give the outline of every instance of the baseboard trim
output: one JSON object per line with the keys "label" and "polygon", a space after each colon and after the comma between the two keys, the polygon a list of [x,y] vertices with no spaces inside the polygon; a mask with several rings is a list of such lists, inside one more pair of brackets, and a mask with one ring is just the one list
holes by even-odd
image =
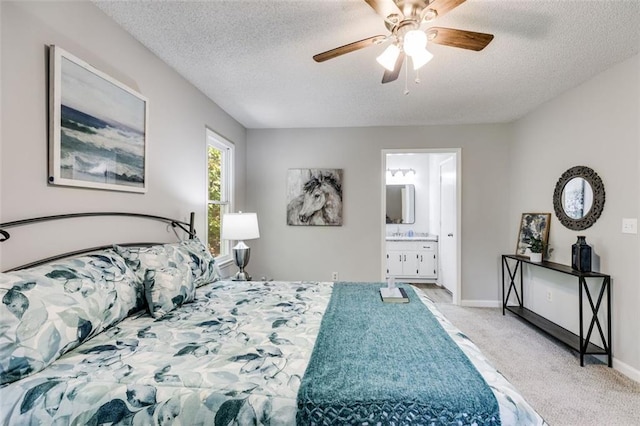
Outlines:
{"label": "baseboard trim", "polygon": [[[613,368],[630,379],[640,383],[640,370],[637,369],[619,360],[614,357],[612,361],[613,361]],[[501,308],[501,301],[491,300],[461,300],[460,305],[464,307],[487,308]]]}
{"label": "baseboard trim", "polygon": [[613,368],[631,379],[635,381],[640,383],[640,370],[636,369],[625,363],[619,360],[614,357],[613,360]]}
{"label": "baseboard trim", "polygon": [[460,300],[460,306],[468,307],[491,308],[501,308],[501,302],[496,300]]}

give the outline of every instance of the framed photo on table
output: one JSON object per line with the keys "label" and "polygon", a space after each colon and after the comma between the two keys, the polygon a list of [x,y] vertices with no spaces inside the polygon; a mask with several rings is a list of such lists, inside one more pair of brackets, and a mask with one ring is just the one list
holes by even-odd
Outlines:
{"label": "framed photo on table", "polygon": [[50,106],[49,151],[49,184],[68,186],[143,193],[147,191],[147,118],[148,100],[140,94],[57,46],[50,46],[50,79],[49,98]]}
{"label": "framed photo on table", "polygon": [[551,214],[549,213],[523,213],[521,219],[518,237],[516,252],[517,255],[525,255],[526,250],[529,246],[531,236],[532,237],[536,237],[541,239],[545,247],[547,246],[548,242],[550,218]]}

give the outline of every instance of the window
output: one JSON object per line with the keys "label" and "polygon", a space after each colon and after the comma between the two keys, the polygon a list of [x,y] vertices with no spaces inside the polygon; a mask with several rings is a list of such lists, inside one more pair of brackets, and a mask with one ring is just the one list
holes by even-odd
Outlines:
{"label": "window", "polygon": [[214,257],[224,257],[230,255],[230,241],[221,241],[221,225],[223,213],[232,212],[232,186],[234,145],[207,129],[207,168],[208,190],[207,223],[207,240],[209,249]]}

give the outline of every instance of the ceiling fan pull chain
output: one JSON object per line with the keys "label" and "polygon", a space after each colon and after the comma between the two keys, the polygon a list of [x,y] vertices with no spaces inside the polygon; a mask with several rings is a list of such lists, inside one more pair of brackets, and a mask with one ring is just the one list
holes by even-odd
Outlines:
{"label": "ceiling fan pull chain", "polygon": [[406,55],[405,58],[404,70],[405,72],[405,86],[404,95],[408,95],[409,94],[408,85],[408,55]]}
{"label": "ceiling fan pull chain", "polygon": [[421,81],[419,75],[419,70],[416,70],[416,76],[414,81],[416,84],[420,84]]}

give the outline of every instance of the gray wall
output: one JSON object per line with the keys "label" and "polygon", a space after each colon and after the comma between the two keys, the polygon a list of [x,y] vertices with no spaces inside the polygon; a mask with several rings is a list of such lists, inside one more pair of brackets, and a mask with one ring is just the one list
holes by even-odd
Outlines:
{"label": "gray wall", "polygon": [[[209,127],[236,144],[238,194],[243,194],[245,183],[245,129],[210,100],[149,51],[89,2],[6,2],[2,1],[2,133],[0,184],[0,222],[51,214],[85,211],[131,211],[187,219],[190,211],[196,212],[198,234],[204,236],[206,188],[205,125]],[[46,45],[56,44],[149,98],[149,148],[148,193],[140,194],[47,186],[47,80]],[[166,231],[164,226],[118,219],[96,222],[94,218],[79,222],[79,228],[70,229],[65,222],[11,229],[12,238],[3,244],[0,270],[58,252],[116,241],[175,240],[173,233]],[[122,236],[115,232],[122,228]]]}
{"label": "gray wall", "polygon": [[[613,307],[613,353],[616,359],[615,367],[640,381],[640,318],[637,313],[640,302],[639,243],[638,234],[621,234],[622,218],[637,218],[640,212],[639,166],[640,162],[640,61],[638,55],[613,67],[580,86],[547,103],[515,124],[515,137],[510,147],[508,179],[512,182],[509,221],[510,241],[515,245],[521,212],[551,212],[550,243],[553,249],[551,260],[570,265],[570,248],[578,235],[584,235],[599,257],[600,271],[612,275]],[[553,214],[552,194],[556,183],[563,172],[576,165],[588,166],[596,171],[604,183],[606,199],[602,216],[592,227],[582,231],[572,231],[564,227]],[[533,267],[527,276],[531,280],[528,297],[533,309],[576,333],[578,328],[577,284],[575,279],[563,279],[562,275],[545,273]],[[552,302],[546,300],[546,291],[552,291]]]}
{"label": "gray wall", "polygon": [[[506,179],[509,130],[505,125],[477,125],[471,126],[395,127],[366,128],[249,130],[247,137],[247,206],[258,213],[261,238],[251,242],[252,254],[249,270],[255,276],[265,276],[281,280],[330,280],[332,272],[337,271],[341,280],[356,281],[380,280],[382,264],[381,186],[384,178],[381,167],[381,150],[387,148],[462,148],[462,283],[462,300],[496,302],[499,298],[498,268],[499,264],[497,255],[505,244],[510,231],[503,226],[508,220],[508,183]],[[288,168],[344,168],[343,195],[344,221],[342,227],[295,227],[286,225],[285,179]]]}

